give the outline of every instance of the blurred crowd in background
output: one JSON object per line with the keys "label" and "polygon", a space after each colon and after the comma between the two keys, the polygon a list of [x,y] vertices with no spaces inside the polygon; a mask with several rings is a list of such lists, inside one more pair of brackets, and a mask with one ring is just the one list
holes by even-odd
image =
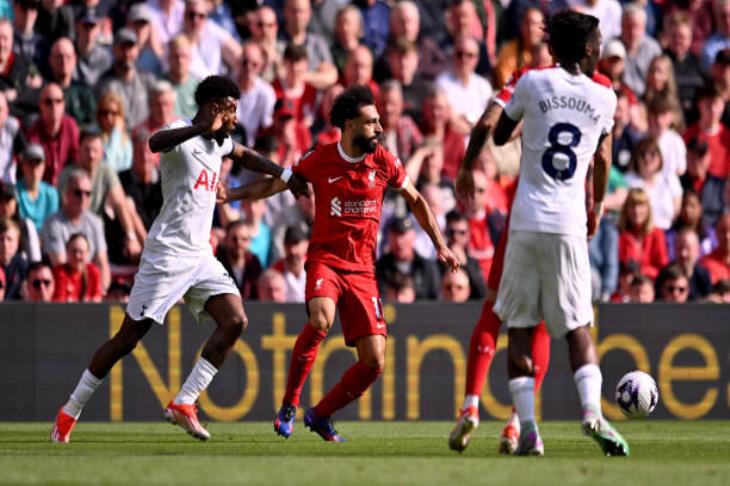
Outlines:
{"label": "blurred crowd in background", "polygon": [[[460,202],[453,185],[472,129],[490,101],[517,69],[552,65],[542,29],[547,16],[558,9],[571,8],[599,17],[603,47],[598,69],[610,79],[617,94],[613,156],[605,215],[590,248],[595,302],[730,302],[730,0],[663,0],[631,2],[612,0],[433,0],[429,1],[335,0],[151,0],[144,2],[108,0],[0,0],[0,299],[40,302],[125,301],[147,233],[162,204],[158,157],[146,145],[150,135],[173,120],[195,116],[194,90],[202,78],[217,73],[235,80],[241,89],[235,138],[282,165],[291,167],[309,148],[339,140],[339,131],[327,119],[334,98],[350,85],[367,85],[376,97],[387,148],[398,156],[432,209],[450,245],[465,265],[455,274],[438,265],[430,240],[395,193],[385,197],[376,274],[385,302],[436,300],[456,302],[481,299],[519,170],[520,139],[498,148],[489,143],[476,164],[474,199]],[[313,197],[296,200],[287,192],[266,200],[217,206],[210,245],[248,300],[298,303],[304,301],[305,261],[314,210]],[[256,176],[225,161],[219,181],[230,188],[252,181]]]}

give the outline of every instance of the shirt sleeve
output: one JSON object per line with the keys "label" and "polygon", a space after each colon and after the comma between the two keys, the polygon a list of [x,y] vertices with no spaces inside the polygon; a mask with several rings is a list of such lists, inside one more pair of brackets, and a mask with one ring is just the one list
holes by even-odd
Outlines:
{"label": "shirt sleeve", "polygon": [[49,218],[43,226],[41,234],[41,242],[44,253],[50,255],[61,255],[65,254],[65,243],[61,235],[59,224],[56,218]]}
{"label": "shirt sleeve", "polygon": [[222,157],[226,157],[230,155],[233,151],[234,145],[233,141],[230,135],[224,139],[223,144],[220,148],[220,152]]}
{"label": "shirt sleeve", "polygon": [[602,125],[602,134],[605,135],[611,133],[614,123],[613,117],[616,109],[617,103],[617,97],[613,90],[609,90],[606,99],[606,110],[603,118]]}
{"label": "shirt sleeve", "polygon": [[522,76],[517,82],[509,102],[504,107],[504,112],[512,121],[518,121],[522,119],[525,107],[529,100],[528,98],[530,90],[530,81],[531,77],[529,75]]}
{"label": "shirt sleeve", "polygon": [[318,157],[318,153],[315,148],[304,154],[292,169],[293,173],[297,174],[312,183],[314,177],[317,164],[316,161]]}

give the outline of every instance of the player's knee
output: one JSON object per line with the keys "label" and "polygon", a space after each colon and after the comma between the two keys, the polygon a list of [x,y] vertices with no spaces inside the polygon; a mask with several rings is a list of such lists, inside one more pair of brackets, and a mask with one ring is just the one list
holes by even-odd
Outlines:
{"label": "player's knee", "polygon": [[244,313],[240,312],[241,313],[236,313],[231,316],[226,324],[226,326],[230,334],[235,336],[237,339],[248,326],[248,319]]}
{"label": "player's knee", "polygon": [[509,355],[509,360],[510,376],[533,376],[534,372],[534,368],[532,360],[529,355],[517,352],[511,352]]}
{"label": "player's knee", "polygon": [[313,327],[321,331],[329,331],[332,324],[326,315],[325,311],[318,311],[310,314],[309,324]]}
{"label": "player's knee", "polygon": [[372,354],[368,354],[360,358],[360,362],[368,367],[377,370],[379,374],[385,368],[385,359],[384,355]]}

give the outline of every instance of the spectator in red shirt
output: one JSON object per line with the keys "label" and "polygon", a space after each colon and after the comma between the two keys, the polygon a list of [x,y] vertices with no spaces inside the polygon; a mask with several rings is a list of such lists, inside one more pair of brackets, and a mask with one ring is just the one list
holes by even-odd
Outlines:
{"label": "spectator in red shirt", "polygon": [[450,123],[451,111],[447,98],[441,90],[434,88],[425,99],[423,107],[423,122],[421,126],[422,133],[426,138],[441,146],[444,156],[442,175],[452,181],[456,180],[457,171],[465,153],[464,137],[452,128]]}
{"label": "spectator in red shirt", "polygon": [[724,213],[718,220],[716,224],[716,235],[718,242],[718,247],[712,252],[700,260],[700,264],[706,268],[710,273],[713,284],[726,279],[730,279],[730,213]]}
{"label": "spectator in red shirt", "polygon": [[698,93],[697,100],[700,116],[698,122],[690,127],[684,134],[685,143],[689,143],[690,140],[695,139],[706,142],[710,156],[710,165],[708,169],[708,173],[723,180],[730,175],[730,130],[721,123],[724,107],[724,101],[720,92],[715,86],[709,85]]}
{"label": "spectator in red shirt", "polygon": [[65,166],[77,160],[79,147],[79,129],[74,119],[65,113],[65,99],[61,87],[54,83],[50,83],[41,90],[40,103],[40,116],[36,123],[31,127],[27,134],[29,141],[40,144],[43,148],[45,153],[46,167],[43,179],[47,183],[56,186],[59,174]]}
{"label": "spectator in red shirt", "polygon": [[89,256],[89,244],[85,235],[81,233],[75,233],[69,239],[66,245],[67,262],[54,268],[53,272],[56,283],[53,298],[53,302],[100,302],[102,297],[101,278],[99,268],[93,263],[87,261]]}
{"label": "spectator in red shirt", "polygon": [[668,258],[664,233],[661,229],[653,227],[651,209],[648,196],[645,191],[639,188],[635,188],[630,190],[621,212],[618,223],[619,231],[619,262],[624,263],[633,260],[639,264],[642,274],[651,278],[655,279],[660,269],[668,263]]}
{"label": "spectator in red shirt", "polygon": [[274,81],[273,86],[277,100],[277,110],[282,108],[295,113],[296,127],[299,149],[302,153],[309,149],[312,143],[310,129],[313,124],[316,113],[317,91],[312,85],[306,82],[306,78],[308,66],[307,53],[304,47],[292,44],[285,49],[283,57],[283,76]]}

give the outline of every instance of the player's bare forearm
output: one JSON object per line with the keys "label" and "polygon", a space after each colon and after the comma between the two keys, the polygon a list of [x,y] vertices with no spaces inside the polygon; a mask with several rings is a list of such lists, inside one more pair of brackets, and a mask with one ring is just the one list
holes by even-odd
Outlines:
{"label": "player's bare forearm", "polygon": [[254,172],[268,175],[278,177],[282,174],[283,168],[257,152],[237,143],[234,143],[234,148],[230,156],[233,161]]}
{"label": "player's bare forearm", "polygon": [[602,203],[606,194],[611,164],[612,150],[612,136],[610,133],[601,138],[598,148],[594,156],[593,185],[593,200],[597,203]]}
{"label": "player's bare forearm", "polygon": [[402,192],[413,213],[420,225],[428,235],[437,250],[443,249],[446,245],[435,218],[427,203],[421,194],[414,188],[411,190],[405,190]]}
{"label": "player's bare forearm", "polygon": [[192,138],[201,135],[205,134],[205,128],[199,124],[194,125],[158,131],[150,137],[148,144],[150,149],[153,153],[166,152]]}
{"label": "player's bare forearm", "polygon": [[238,188],[232,189],[227,191],[226,200],[227,202],[246,199],[251,200],[264,199],[287,189],[287,184],[280,179],[275,177],[270,177],[255,181]]}

